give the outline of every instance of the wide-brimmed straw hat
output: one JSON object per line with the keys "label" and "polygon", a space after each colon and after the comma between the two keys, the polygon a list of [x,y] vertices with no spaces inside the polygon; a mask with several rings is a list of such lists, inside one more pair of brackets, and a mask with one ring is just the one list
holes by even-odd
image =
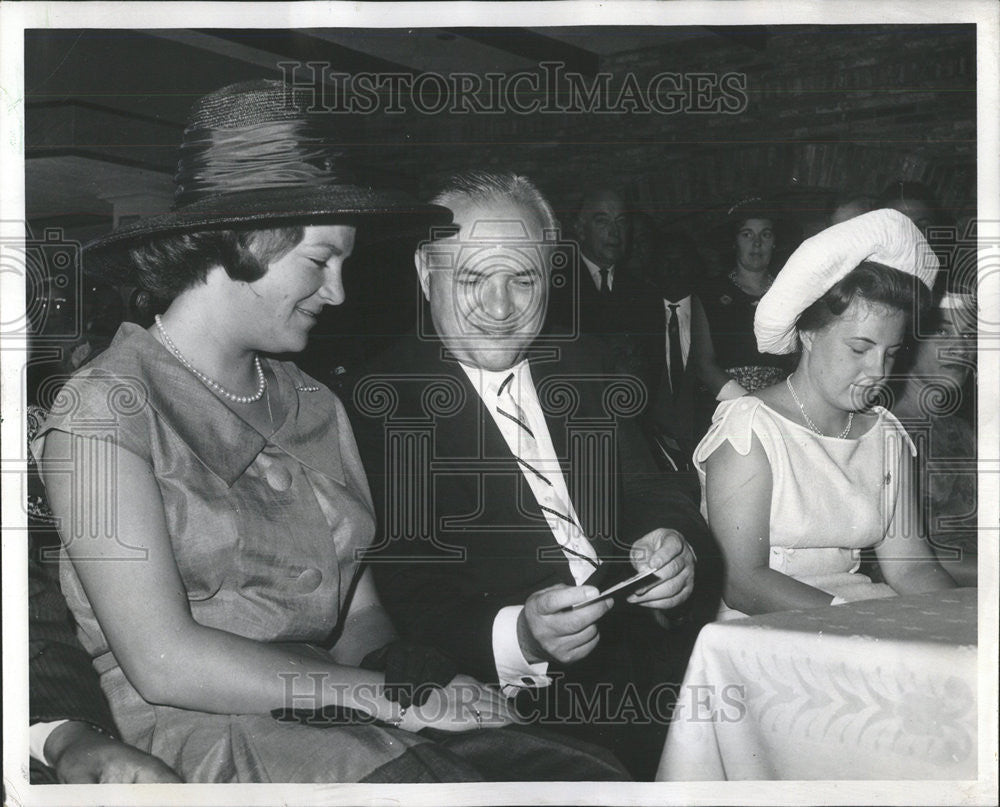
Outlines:
{"label": "wide-brimmed straw hat", "polygon": [[790,257],[757,306],[754,327],[759,352],[787,355],[798,348],[796,323],[801,313],[862,262],[870,261],[894,268],[914,276],[931,290],[939,265],[939,260],[917,227],[903,214],[891,209],[881,209],[854,218],[828,228],[803,242]]}
{"label": "wide-brimmed straw hat", "polygon": [[385,186],[337,147],[335,135],[329,127],[329,115],[308,112],[314,94],[276,80],[255,80],[226,86],[196,101],[183,135],[175,183],[174,203],[169,213],[147,217],[120,227],[84,247],[84,269],[113,282],[127,281],[132,268],[127,250],[141,240],[155,236],[210,229],[269,227],[325,221],[360,224],[381,233],[414,232],[452,221],[448,208],[420,203],[408,194]]}

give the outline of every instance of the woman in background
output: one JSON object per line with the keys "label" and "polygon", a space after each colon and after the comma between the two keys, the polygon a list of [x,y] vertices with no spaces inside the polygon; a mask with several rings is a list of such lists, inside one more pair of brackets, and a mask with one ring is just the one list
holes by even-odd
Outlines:
{"label": "woman in background", "polygon": [[[968,384],[975,372],[976,306],[974,295],[948,291],[931,316],[927,335],[919,338],[892,409],[914,440],[921,445],[917,468],[918,493],[922,508],[929,515],[934,551],[948,573],[961,585],[976,586],[978,577],[977,481],[976,468],[977,447],[975,428],[957,412],[965,403],[963,395],[975,393],[975,383]],[[935,462],[944,464],[934,469]]]}
{"label": "woman in background", "polygon": [[942,223],[943,219],[941,206],[930,189],[920,182],[897,179],[886,186],[874,201],[874,209],[884,208],[897,210],[907,216],[918,228],[925,237],[929,227]]}
{"label": "woman in background", "polygon": [[[757,309],[755,331],[760,350],[783,355],[801,350],[796,369],[781,383],[719,406],[711,428],[696,450],[695,461],[703,486],[703,513],[723,552],[725,577],[723,618],[954,587],[918,530],[911,470],[912,443],[892,413],[870,404],[904,342],[915,305],[928,294],[939,263],[914,225],[897,211],[880,210],[831,227],[804,242],[791,257]],[[861,550],[874,546],[885,583],[875,583],[858,572]]]}
{"label": "woman in background", "polygon": [[790,365],[786,357],[765,354],[758,350],[753,331],[753,322],[757,304],[775,279],[773,262],[777,243],[775,217],[772,206],[756,197],[740,203],[729,211],[729,225],[735,249],[735,268],[726,275],[706,280],[696,291],[696,303],[692,313],[692,367],[713,401],[725,401],[768,386],[787,374]]}

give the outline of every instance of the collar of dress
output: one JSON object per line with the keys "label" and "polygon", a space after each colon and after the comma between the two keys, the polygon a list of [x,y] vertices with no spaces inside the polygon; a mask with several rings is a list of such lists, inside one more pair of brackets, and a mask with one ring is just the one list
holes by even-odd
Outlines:
{"label": "collar of dress", "polygon": [[269,387],[269,393],[282,404],[286,417],[272,434],[263,434],[227,406],[179,362],[146,330],[132,323],[125,323],[120,328],[109,351],[127,339],[136,339],[137,374],[144,384],[149,404],[207,468],[232,487],[267,445],[275,446],[308,467],[343,484],[345,480],[339,440],[325,439],[330,429],[349,429],[342,409],[331,392],[308,377],[292,364],[263,359],[278,383]]}

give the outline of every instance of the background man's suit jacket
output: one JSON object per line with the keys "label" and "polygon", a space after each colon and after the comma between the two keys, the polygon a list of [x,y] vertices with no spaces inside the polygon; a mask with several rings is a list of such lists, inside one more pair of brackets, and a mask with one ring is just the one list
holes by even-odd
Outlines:
{"label": "background man's suit jacket", "polygon": [[607,346],[613,372],[634,375],[645,384],[649,406],[654,399],[665,362],[665,316],[658,291],[641,277],[631,276],[624,265],[615,269],[612,289],[603,295],[598,291],[585,263],[580,259],[576,266],[563,271],[573,273],[561,278],[554,273],[551,286],[546,332],[563,335],[569,330],[581,335],[601,339]]}
{"label": "background man's suit jacket", "polygon": [[[28,552],[29,684],[29,724],[67,720],[88,722],[113,736],[117,735],[116,728],[90,657],[76,638],[74,626],[58,582],[58,565],[54,562],[41,562],[45,548],[54,551],[59,545],[59,538],[34,461],[29,451],[28,502],[29,547]],[[45,416],[43,409],[29,405],[27,415],[27,442],[32,440]],[[54,771],[33,759],[31,763],[31,778],[34,783],[55,782]]]}
{"label": "background man's suit jacket", "polygon": [[[29,556],[29,718],[31,724],[61,720],[76,720],[90,723],[112,736],[117,736],[116,728],[90,657],[76,638],[66,604],[57,582],[35,558]],[[32,757],[30,764],[30,778],[33,784],[53,783],[57,781],[54,771]]]}
{"label": "background man's suit jacket", "polygon": [[90,722],[110,734],[115,734],[114,723],[89,656],[76,639],[65,602],[58,585],[39,563],[30,558],[29,563],[29,694],[31,723],[69,719]]}

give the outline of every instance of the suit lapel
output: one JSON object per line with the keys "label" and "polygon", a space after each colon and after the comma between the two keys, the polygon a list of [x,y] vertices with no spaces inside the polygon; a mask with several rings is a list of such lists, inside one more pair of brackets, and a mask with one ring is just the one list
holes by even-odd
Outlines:
{"label": "suit lapel", "polygon": [[[445,507],[441,514],[452,515],[478,512],[473,521],[465,525],[474,533],[483,525],[491,530],[508,528],[512,534],[508,544],[511,551],[510,561],[515,564],[530,564],[534,569],[541,548],[555,549],[555,541],[528,483],[486,405],[461,367],[436,340],[418,346],[411,367],[418,373],[447,376],[459,383],[464,394],[464,403],[455,413],[435,418],[434,458],[445,462],[458,461],[470,465],[469,471],[454,474],[451,485],[453,490],[461,490],[460,501],[440,502]],[[543,406],[543,411],[556,454],[565,469],[568,488],[573,489],[573,465],[568,462],[567,419],[565,415],[553,415]],[[533,381],[537,390],[544,379],[552,374],[572,375],[555,360],[558,354],[548,349],[536,351],[540,360],[531,362]],[[502,474],[514,483],[481,485],[480,473]],[[553,564],[553,570],[563,582],[574,585],[568,564]],[[520,506],[509,496],[488,495],[482,500],[483,492],[496,494],[498,490],[516,491]]]}

